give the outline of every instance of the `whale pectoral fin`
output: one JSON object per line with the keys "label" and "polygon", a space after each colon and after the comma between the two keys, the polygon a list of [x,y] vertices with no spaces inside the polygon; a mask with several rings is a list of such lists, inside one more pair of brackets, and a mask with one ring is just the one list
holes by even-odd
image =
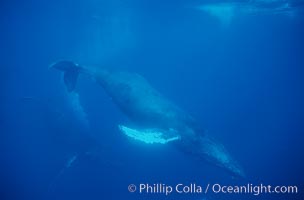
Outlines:
{"label": "whale pectoral fin", "polygon": [[147,129],[141,130],[133,128],[131,128],[121,125],[119,125],[119,129],[127,136],[139,141],[149,144],[165,144],[169,142],[175,141],[180,139],[179,135],[172,135],[172,134],[168,137],[167,138],[165,132],[159,131],[160,130]]}

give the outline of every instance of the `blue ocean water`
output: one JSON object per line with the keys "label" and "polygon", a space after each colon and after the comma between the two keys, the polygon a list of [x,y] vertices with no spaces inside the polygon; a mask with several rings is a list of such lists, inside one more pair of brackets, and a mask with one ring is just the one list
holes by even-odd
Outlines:
{"label": "blue ocean water", "polygon": [[[1,1],[1,51],[1,108],[0,112],[1,136],[0,199],[93,199],[191,199],[195,200],[232,199],[303,199],[304,155],[303,143],[304,95],[303,91],[304,59],[304,24],[303,1],[282,0],[272,1],[209,1],[185,0],[171,1],[102,0],[74,1],[65,0],[43,1]],[[127,137],[119,131],[118,125],[127,121],[127,117],[122,113],[100,86],[88,77],[80,76],[74,93],[68,93],[62,80],[62,74],[48,66],[61,59],[71,60],[84,65],[140,73],[163,95],[195,117],[206,131],[223,144],[245,171],[247,178],[234,178],[219,167],[197,159],[180,151],[170,144],[145,144]],[[235,185],[246,185],[297,186],[298,194],[232,194],[211,192],[174,194],[128,192],[128,186],[133,183],[139,189],[140,184],[175,186],[180,183],[186,185],[194,184],[202,186],[204,191],[207,184]]]}

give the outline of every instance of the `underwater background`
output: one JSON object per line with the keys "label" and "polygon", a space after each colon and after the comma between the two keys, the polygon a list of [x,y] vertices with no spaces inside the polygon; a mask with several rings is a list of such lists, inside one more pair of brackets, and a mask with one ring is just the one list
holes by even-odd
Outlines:
{"label": "underwater background", "polygon": [[[0,199],[6,200],[75,199],[191,199],[195,200],[232,199],[303,199],[304,181],[304,86],[304,14],[301,1],[291,1],[295,6],[281,12],[271,12],[278,7],[254,6],[248,2],[242,11],[232,15],[232,7],[226,7],[214,16],[200,6],[209,3],[224,3],[238,7],[241,1],[155,0],[86,0],[56,0],[50,1],[42,0],[20,1],[12,0],[0,2],[1,73],[0,142]],[[52,63],[62,59],[68,59],[84,65],[131,71],[141,74],[160,92],[195,117],[207,132],[222,143],[239,163],[246,173],[246,179],[235,179],[221,169],[180,152],[171,145],[151,145],[132,140],[120,132],[117,126],[127,120],[99,85],[85,76],[80,76],[75,93],[67,93],[60,72],[48,68]],[[143,194],[128,192],[128,185],[141,183],[174,185],[178,183],[204,185],[218,183],[225,185],[259,184],[282,185],[297,185],[298,194],[198,194]]]}

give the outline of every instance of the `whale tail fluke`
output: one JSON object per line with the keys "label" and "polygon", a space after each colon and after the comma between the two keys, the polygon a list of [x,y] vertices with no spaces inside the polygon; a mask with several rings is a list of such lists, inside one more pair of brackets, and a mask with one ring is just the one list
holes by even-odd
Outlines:
{"label": "whale tail fluke", "polygon": [[63,79],[65,84],[68,91],[69,92],[70,92],[74,91],[77,81],[77,80],[81,67],[79,67],[79,65],[71,61],[58,61],[50,66],[50,68],[54,68],[64,72],[64,74]]}

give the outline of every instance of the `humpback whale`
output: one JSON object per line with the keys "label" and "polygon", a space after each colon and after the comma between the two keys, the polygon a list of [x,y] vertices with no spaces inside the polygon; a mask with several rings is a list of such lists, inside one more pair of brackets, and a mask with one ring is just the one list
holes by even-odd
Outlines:
{"label": "humpback whale", "polygon": [[166,98],[150,85],[146,79],[137,73],[122,71],[110,71],[105,69],[82,66],[71,61],[58,61],[50,66],[64,72],[64,82],[69,92],[74,91],[79,74],[83,74],[94,78],[98,84],[100,84],[113,101],[130,120],[131,125],[119,125],[119,129],[128,136],[143,142],[150,143],[161,143],[159,144],[171,143],[183,152],[190,154],[194,157],[207,161],[227,171],[235,177],[245,177],[244,173],[242,169],[232,156],[228,152],[223,145],[214,139],[202,129],[197,121],[189,114]]}
{"label": "humpback whale", "polygon": [[303,9],[304,1],[302,0],[252,0],[248,1],[236,0],[219,0],[217,1],[202,1],[198,4],[196,0],[195,3],[194,9],[207,13],[217,18],[225,25],[229,25],[232,19],[235,15],[240,14],[251,15],[280,14],[288,16],[294,16],[296,11]]}

